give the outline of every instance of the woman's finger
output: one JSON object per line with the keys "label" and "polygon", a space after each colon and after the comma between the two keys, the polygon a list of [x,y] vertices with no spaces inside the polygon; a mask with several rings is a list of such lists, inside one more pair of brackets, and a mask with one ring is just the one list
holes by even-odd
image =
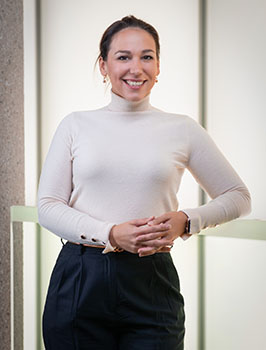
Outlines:
{"label": "woman's finger", "polygon": [[157,253],[161,253],[170,252],[172,248],[171,246],[166,246],[164,247],[160,248],[162,249],[157,250]]}
{"label": "woman's finger", "polygon": [[130,223],[134,224],[136,226],[140,226],[145,225],[150,221],[154,220],[155,216],[150,216],[149,218],[137,219],[131,220]]}
{"label": "woman's finger", "polygon": [[149,247],[157,250],[164,246],[171,246],[172,244],[172,239],[168,237],[163,237],[161,238],[143,242],[141,244],[141,248],[145,248]]}
{"label": "woman's finger", "polygon": [[161,231],[161,228],[160,231],[153,232],[151,233],[143,234],[139,235],[136,239],[136,242],[139,243],[147,242],[149,241],[158,239],[166,235],[168,230],[167,228],[165,231]]}
{"label": "woman's finger", "polygon": [[[139,228],[138,237],[143,237],[141,236],[147,235],[153,233],[166,231],[171,229],[173,227],[169,224],[165,224],[161,223],[160,225],[146,226],[141,227]],[[146,240],[146,238],[143,239]]]}
{"label": "woman's finger", "polygon": [[[151,255],[158,252],[159,253],[170,252],[174,244],[174,242],[170,242],[169,244],[165,244],[164,246],[160,246],[156,248],[153,248],[155,247],[151,245],[146,247],[142,247],[138,249],[138,252],[139,256],[144,256]],[[159,243],[162,244],[162,241]]]}
{"label": "woman's finger", "polygon": [[154,247],[143,247],[138,249],[138,253],[140,257],[151,255],[152,255],[157,252],[157,249],[154,249]]}
{"label": "woman's finger", "polygon": [[167,214],[168,213],[166,213],[162,215],[149,221],[148,224],[149,225],[156,225],[162,223],[163,223],[170,218],[169,217]]}

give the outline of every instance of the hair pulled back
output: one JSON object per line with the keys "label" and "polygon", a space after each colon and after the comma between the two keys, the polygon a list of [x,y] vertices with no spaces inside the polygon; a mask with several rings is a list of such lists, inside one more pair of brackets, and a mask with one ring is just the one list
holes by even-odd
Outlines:
{"label": "hair pulled back", "polygon": [[154,27],[146,22],[131,15],[122,18],[121,20],[117,20],[108,27],[103,34],[99,45],[100,51],[97,62],[101,56],[106,62],[108,53],[110,49],[111,42],[115,34],[124,29],[130,27],[143,29],[144,30],[151,34],[155,42],[156,48],[156,55],[159,60],[160,48],[159,37],[158,33]]}

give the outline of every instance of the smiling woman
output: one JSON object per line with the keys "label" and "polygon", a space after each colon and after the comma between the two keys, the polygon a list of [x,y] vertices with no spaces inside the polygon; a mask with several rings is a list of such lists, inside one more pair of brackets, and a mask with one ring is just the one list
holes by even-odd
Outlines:
{"label": "smiling woman", "polygon": [[[149,96],[159,73],[159,56],[160,50],[158,34],[152,26],[130,15],[112,24],[104,33],[100,44],[99,67],[105,81],[108,75],[112,86],[110,104],[98,110],[71,113],[62,120],[55,134],[41,174],[38,196],[39,223],[60,237],[68,241],[62,248],[51,277],[43,318],[43,333],[46,350],[99,349],[124,350],[184,350],[184,300],[180,291],[179,278],[170,254],[175,240],[179,238],[185,240],[204,229],[233,219],[250,212],[250,197],[247,188],[204,129],[188,116],[166,113],[151,106],[149,102]],[[191,172],[197,181],[208,193],[212,200],[208,203],[197,208],[178,210],[177,194],[185,168]]]}
{"label": "smiling woman", "polygon": [[114,35],[105,61],[102,56],[99,58],[100,70],[104,77],[108,76],[112,86],[112,91],[118,95],[130,101],[137,101],[142,99],[149,94],[156,80],[159,73],[159,59],[157,58],[156,45],[152,35],[145,30],[140,28],[135,28],[134,27],[124,29]]}

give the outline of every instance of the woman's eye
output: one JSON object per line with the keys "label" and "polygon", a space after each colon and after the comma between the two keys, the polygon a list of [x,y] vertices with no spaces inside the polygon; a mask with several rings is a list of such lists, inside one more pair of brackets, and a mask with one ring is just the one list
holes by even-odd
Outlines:
{"label": "woman's eye", "polygon": [[126,60],[130,58],[127,56],[120,56],[119,55],[118,60]]}
{"label": "woman's eye", "polygon": [[152,60],[153,58],[153,57],[149,55],[147,55],[143,56],[143,59],[146,60]]}

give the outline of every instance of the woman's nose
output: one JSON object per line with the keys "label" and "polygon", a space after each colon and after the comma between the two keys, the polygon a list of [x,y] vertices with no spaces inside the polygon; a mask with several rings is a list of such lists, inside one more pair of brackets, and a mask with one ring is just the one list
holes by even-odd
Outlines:
{"label": "woman's nose", "polygon": [[142,65],[140,60],[138,59],[134,60],[131,61],[130,69],[130,73],[131,73],[135,75],[141,74],[142,72]]}

